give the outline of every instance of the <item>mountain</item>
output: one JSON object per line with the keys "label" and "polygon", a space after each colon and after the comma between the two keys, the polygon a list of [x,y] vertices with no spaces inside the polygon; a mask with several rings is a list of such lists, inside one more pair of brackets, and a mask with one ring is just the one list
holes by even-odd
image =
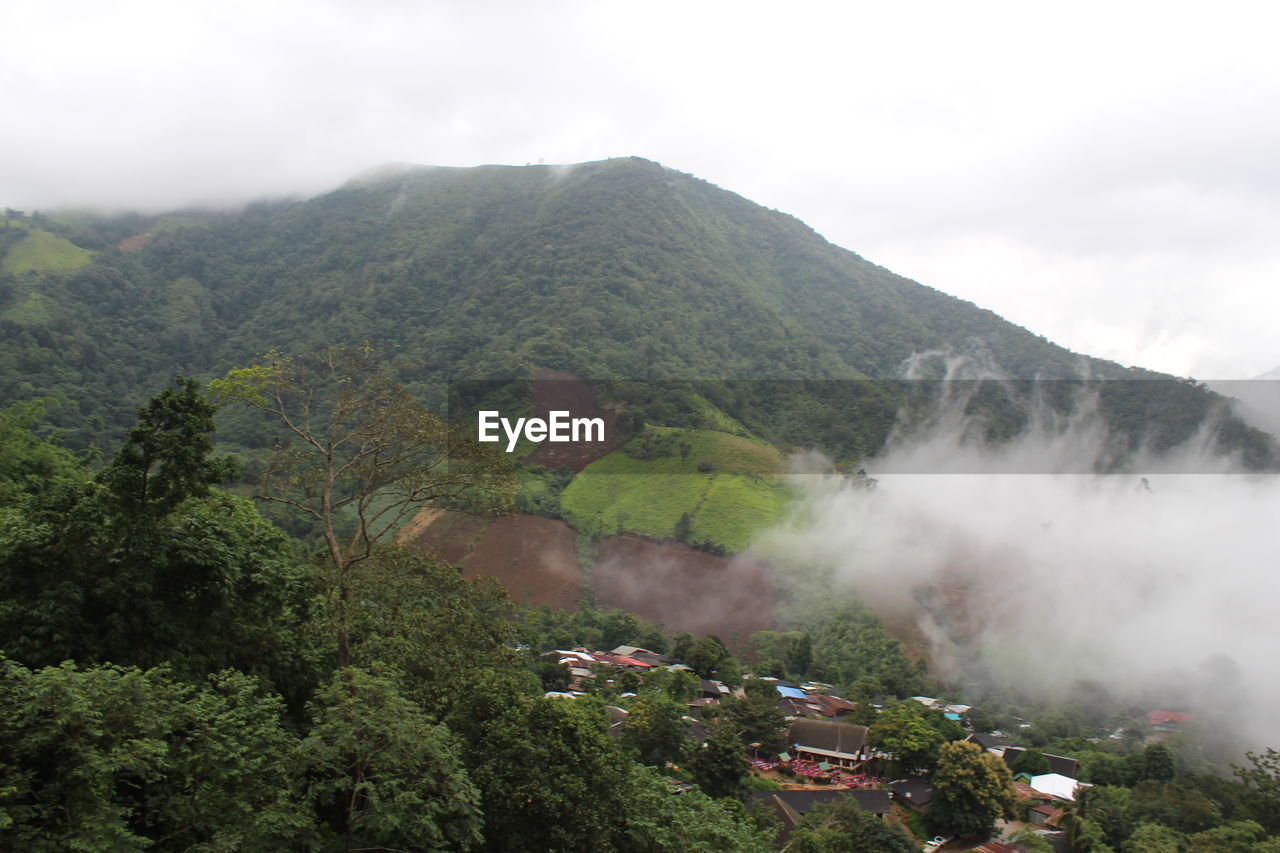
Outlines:
{"label": "mountain", "polygon": [[[939,379],[962,356],[984,376],[1150,380],[1159,376],[1070,352],[987,311],[892,273],[828,242],[798,220],[648,160],[623,158],[566,167],[388,168],[369,173],[333,192],[301,202],[260,203],[231,214],[188,212],[151,217],[5,216],[0,239],[0,404],[44,395],[55,400],[48,416],[74,446],[113,447],[143,401],[179,373],[209,378],[266,350],[298,351],[322,342],[357,343],[366,339],[398,349],[411,384],[440,406],[444,379],[529,376],[537,368],[566,371],[595,380],[776,380],[782,384],[737,386],[714,406],[773,444],[822,446],[834,454],[860,457],[874,452],[892,424],[904,392],[897,386],[858,382],[902,378],[913,356],[927,378]],[[1211,407],[1210,394],[1181,388],[1136,391],[1114,382],[1113,420],[1135,433],[1155,425],[1167,445],[1194,430]],[[672,407],[651,398],[644,410],[648,421],[686,427],[698,401]],[[992,436],[1016,429],[1019,419],[1005,413]],[[805,383],[831,380],[829,399]],[[1004,405],[1001,391],[984,405],[998,414]]]}

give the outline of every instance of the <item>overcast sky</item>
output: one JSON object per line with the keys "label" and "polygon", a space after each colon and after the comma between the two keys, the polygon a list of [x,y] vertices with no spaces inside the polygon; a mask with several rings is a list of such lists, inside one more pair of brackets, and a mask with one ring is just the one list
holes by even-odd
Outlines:
{"label": "overcast sky", "polygon": [[361,170],[390,161],[445,165],[566,163],[630,154],[650,158],[801,218],[832,241],[911,278],[975,302],[1078,351],[1204,379],[1252,377],[1280,364],[1280,104],[1279,14],[1262,3],[1010,3],[488,2],[78,2],[0,1],[0,204],[28,210],[87,205],[164,207],[329,189]]}

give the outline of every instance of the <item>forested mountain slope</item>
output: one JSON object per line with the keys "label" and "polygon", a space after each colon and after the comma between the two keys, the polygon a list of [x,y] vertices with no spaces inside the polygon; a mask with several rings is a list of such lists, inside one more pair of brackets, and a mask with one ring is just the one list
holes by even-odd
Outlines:
{"label": "forested mountain slope", "polygon": [[[396,348],[412,368],[404,377],[439,406],[443,378],[527,376],[534,367],[565,370],[593,379],[839,379],[899,377],[912,353],[970,354],[1007,377],[1153,377],[1072,353],[979,307],[902,278],[828,242],[802,223],[690,176],[642,159],[626,158],[565,167],[385,168],[307,202],[260,203],[238,213],[139,217],[5,217],[0,246],[23,262],[0,266],[0,404],[42,395],[60,401],[50,412],[72,446],[111,445],[143,399],[179,372],[210,377],[271,348],[293,353],[319,343],[375,342]],[[813,444],[822,415],[796,417],[794,400],[771,420],[802,423],[774,440]],[[863,436],[833,436],[872,451],[895,407],[887,398],[874,405],[880,424]],[[26,260],[34,234],[40,245],[57,248],[46,263]]]}

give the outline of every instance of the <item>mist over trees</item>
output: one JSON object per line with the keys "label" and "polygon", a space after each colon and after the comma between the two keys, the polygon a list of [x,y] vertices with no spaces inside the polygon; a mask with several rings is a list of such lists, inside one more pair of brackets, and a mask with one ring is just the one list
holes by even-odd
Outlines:
{"label": "mist over trees", "polygon": [[[1274,850],[1279,818],[1277,755],[1265,746],[1272,670],[1271,485],[1250,479],[1183,487],[1160,474],[1140,481],[995,478],[966,493],[953,477],[925,482],[874,468],[905,460],[935,473],[1031,459],[1077,471],[1129,471],[1138,461],[1208,459],[1234,470],[1274,466],[1275,442],[1229,414],[1205,386],[1075,355],[978,308],[896,276],[824,241],[800,222],[649,162],[626,158],[555,175],[544,169],[407,170],[300,203],[259,204],[229,215],[4,217],[0,260],[22,242],[23,260],[0,269],[0,846],[28,850],[469,850],[716,851],[769,849],[777,830],[742,805],[758,778],[744,767],[747,748],[774,754],[791,745],[778,689],[758,676],[813,682],[850,700],[846,722],[865,725],[881,772],[933,782],[938,804],[907,826],[978,837],[1023,810],[1011,803],[1011,778],[1068,757],[1089,786],[1061,816],[1073,850]],[[456,566],[390,545],[389,534],[417,507],[528,512],[628,529],[618,510],[590,517],[574,471],[513,470],[438,415],[449,379],[530,377],[541,368],[587,375],[623,429],[625,464],[670,463],[695,476],[716,473],[729,446],[758,457],[734,475],[759,485],[788,450],[826,450],[825,471],[771,535],[741,538],[776,563],[785,603],[776,628],[744,637],[679,634],[584,598],[575,612],[516,606],[495,582],[464,578]],[[845,804],[813,810],[795,830],[792,849],[908,850],[907,833]],[[626,645],[672,655],[690,670],[582,679],[578,699],[547,698],[571,679],[544,651]],[[674,539],[721,556],[738,549],[698,528],[709,488],[670,493]],[[1026,749],[1011,767],[963,742],[969,730],[1000,730]],[[1206,708],[1196,729],[1157,734],[1144,715],[1157,706]],[[732,691],[699,715],[706,734],[691,738],[688,711],[706,678]],[[860,600],[887,589],[917,606],[910,626]],[[911,697],[975,704],[958,722]],[[618,738],[609,733],[618,709],[630,712]]]}

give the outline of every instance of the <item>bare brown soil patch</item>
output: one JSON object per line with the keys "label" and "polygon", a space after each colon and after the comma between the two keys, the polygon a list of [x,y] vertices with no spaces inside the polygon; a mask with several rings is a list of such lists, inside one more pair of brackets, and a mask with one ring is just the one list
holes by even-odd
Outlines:
{"label": "bare brown soil patch", "polygon": [[592,587],[600,604],[624,609],[645,618],[660,621],[670,633],[689,632],[696,635],[715,634],[729,645],[744,645],[752,632],[777,629],[774,613],[778,596],[765,565],[740,558],[729,559],[708,554],[677,543],[658,542],[629,534],[613,537],[601,543],[597,562],[591,574]]}
{"label": "bare brown soil patch", "polygon": [[486,576],[495,578],[516,602],[570,610],[575,609],[581,597],[583,576],[577,560],[576,533],[562,522],[537,516],[522,515],[495,518],[489,525],[471,552],[462,562],[465,576]]}
{"label": "bare brown soil patch", "polygon": [[421,511],[399,534],[396,541],[407,547],[432,554],[448,562],[461,566],[465,577],[493,577],[516,602],[574,610],[581,597],[583,576],[577,560],[576,533],[561,521],[528,515],[506,516],[492,519],[432,508]]}
{"label": "bare brown soil patch", "polygon": [[526,463],[540,465],[549,470],[556,470],[563,467],[577,473],[594,461],[613,451],[618,438],[615,426],[617,415],[615,411],[601,407],[595,392],[589,383],[573,374],[561,371],[540,370],[535,373],[533,384],[533,417],[546,419],[550,411],[568,411],[573,418],[603,418],[605,442],[575,442],[560,443],[544,442],[526,459]]}
{"label": "bare brown soil patch", "polygon": [[152,233],[143,233],[126,238],[120,241],[117,245],[120,251],[128,253],[140,251],[156,236]]}
{"label": "bare brown soil patch", "polygon": [[447,562],[457,565],[462,564],[490,523],[490,519],[431,507],[422,510],[397,534],[396,541],[402,546],[435,556]]}

